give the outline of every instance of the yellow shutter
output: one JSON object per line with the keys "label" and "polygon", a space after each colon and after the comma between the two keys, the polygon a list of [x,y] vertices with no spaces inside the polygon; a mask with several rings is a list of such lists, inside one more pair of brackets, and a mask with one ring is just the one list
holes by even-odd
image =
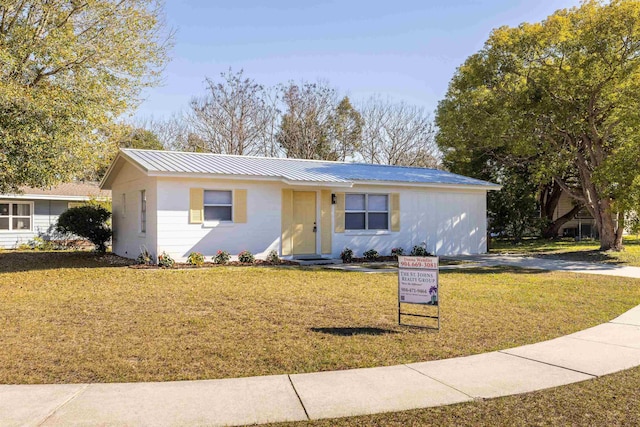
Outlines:
{"label": "yellow shutter", "polygon": [[292,232],[291,232],[293,217],[293,191],[289,189],[282,189],[282,207],[281,211],[282,227],[281,234],[282,254],[283,256],[292,255],[293,250],[292,239]]}
{"label": "yellow shutter", "polygon": [[327,190],[321,190],[321,219],[320,223],[321,227],[321,254],[329,254],[332,252],[331,231],[331,191]]}
{"label": "yellow shutter", "polygon": [[334,228],[336,233],[344,233],[345,229],[345,193],[336,193],[335,217],[335,221]]}
{"label": "yellow shutter", "polygon": [[238,189],[233,191],[233,223],[247,223],[247,190],[242,189]]}
{"label": "yellow shutter", "polygon": [[395,232],[400,231],[400,193],[390,193],[391,215],[391,231]]}
{"label": "yellow shutter", "polygon": [[204,205],[204,199],[203,201],[204,194],[202,188],[190,188],[190,203],[189,218],[189,222],[193,224],[199,224],[203,223],[204,211],[203,213]]}

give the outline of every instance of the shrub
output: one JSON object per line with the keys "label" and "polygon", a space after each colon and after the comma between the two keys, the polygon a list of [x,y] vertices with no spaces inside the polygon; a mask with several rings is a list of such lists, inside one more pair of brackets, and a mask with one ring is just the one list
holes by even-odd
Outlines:
{"label": "shrub", "polygon": [[153,257],[148,251],[146,248],[142,248],[140,253],[136,259],[137,264],[143,264],[150,265],[154,264]]}
{"label": "shrub", "polygon": [[353,258],[353,250],[350,249],[350,248],[346,248],[341,252],[340,257],[344,263],[351,263]]}
{"label": "shrub", "polygon": [[410,254],[412,256],[432,256],[432,254],[426,250],[427,249],[421,246],[417,245],[415,246],[414,246]]}
{"label": "shrub", "polygon": [[40,236],[37,236],[30,240],[28,244],[31,249],[38,250],[45,250],[45,251],[57,249],[56,245],[52,242],[49,240],[47,240]]}
{"label": "shrub", "polygon": [[158,256],[158,266],[166,268],[171,268],[174,266],[175,262],[173,258],[169,255],[164,252],[162,254]]}
{"label": "shrub", "polygon": [[404,250],[402,247],[398,247],[396,248],[392,248],[391,251],[391,255],[396,257],[401,256],[404,254]]}
{"label": "shrub", "polygon": [[112,214],[102,206],[84,205],[68,209],[59,216],[56,227],[56,230],[61,233],[70,233],[85,238],[95,245],[97,251],[101,252],[105,252],[107,247],[106,244],[111,238],[111,230],[106,223]]}
{"label": "shrub", "polygon": [[379,253],[374,249],[372,249],[365,251],[363,254],[364,258],[368,260],[375,260],[379,257]]}
{"label": "shrub", "polygon": [[214,263],[219,264],[226,264],[230,259],[230,254],[226,251],[218,250],[217,254],[213,257],[213,259]]}
{"label": "shrub", "polygon": [[198,267],[203,265],[205,260],[203,254],[199,252],[191,252],[188,257],[187,259],[187,263],[191,265],[198,266]]}
{"label": "shrub", "polygon": [[266,258],[267,261],[272,264],[280,264],[281,260],[276,250],[271,250],[268,254]]}
{"label": "shrub", "polygon": [[254,256],[251,252],[247,250],[244,250],[238,254],[238,260],[242,263],[253,263],[255,260]]}

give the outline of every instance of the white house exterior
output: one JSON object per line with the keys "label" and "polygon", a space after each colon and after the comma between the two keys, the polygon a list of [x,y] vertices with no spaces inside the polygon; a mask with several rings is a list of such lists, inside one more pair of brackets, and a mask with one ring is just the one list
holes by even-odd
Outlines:
{"label": "white house exterior", "polygon": [[284,258],[323,256],[337,257],[346,246],[358,255],[371,248],[388,255],[393,247],[402,247],[408,252],[414,245],[423,245],[431,252],[441,255],[482,253],[486,251],[486,191],[500,189],[497,185],[437,170],[430,169],[291,159],[267,158],[145,150],[122,149],[101,183],[101,187],[112,191],[113,253],[134,259],[144,248],[155,256],[164,251],[176,259],[184,259],[192,252],[200,252],[209,257],[221,249],[235,254],[247,249],[261,258],[274,249]]}
{"label": "white house exterior", "polygon": [[47,189],[21,188],[21,194],[14,194],[0,195],[0,248],[15,248],[22,244],[27,243],[37,236],[47,237],[50,227],[56,224],[59,215],[70,207],[83,203],[92,199],[107,199],[111,196],[109,191],[99,189],[97,183],[82,182],[66,183]]}

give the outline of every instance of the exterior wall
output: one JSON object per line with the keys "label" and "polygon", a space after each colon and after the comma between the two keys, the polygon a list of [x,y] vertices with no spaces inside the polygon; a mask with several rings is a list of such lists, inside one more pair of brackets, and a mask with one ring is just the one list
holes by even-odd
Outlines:
{"label": "exterior wall", "polygon": [[[184,259],[192,252],[200,252],[209,257],[215,255],[218,250],[224,250],[236,255],[243,250],[248,250],[259,257],[265,256],[272,250],[280,251],[281,221],[281,190],[284,186],[278,183],[201,179],[165,179],[159,178],[157,183],[158,187],[158,230],[157,253],[165,251],[176,259]],[[190,188],[201,188],[209,190],[247,190],[247,222],[241,224],[231,223],[189,224]]]}
{"label": "exterior wall", "polygon": [[486,253],[486,191],[470,191],[410,188],[406,187],[390,188],[355,186],[347,191],[334,189],[334,191],[358,193],[375,193],[398,192],[400,196],[400,208],[401,216],[399,232],[381,231],[351,231],[347,230],[343,233],[333,233],[333,256],[337,257],[345,247],[351,248],[358,257],[365,251],[373,248],[383,255],[389,255],[393,247],[403,247],[408,254],[415,245],[424,245],[429,252],[439,255]]}
{"label": "exterior wall", "polygon": [[[348,231],[335,233],[335,205],[332,205],[331,224],[332,256],[336,258],[345,247],[353,249],[357,256],[372,247],[382,254],[389,254],[392,247],[402,247],[409,252],[414,245],[424,244],[429,251],[440,255],[486,253],[486,190],[467,191],[408,187],[357,186],[348,189],[342,188],[291,186],[276,182],[175,178],[145,179],[141,173],[132,173],[133,166],[125,166],[113,184],[114,236],[114,253],[135,259],[143,240],[154,256],[165,251],[178,260],[184,260],[191,252],[198,251],[211,258],[218,250],[225,250],[234,255],[245,249],[262,258],[271,250],[277,250],[281,255],[282,189],[287,188],[296,191],[315,191],[317,195],[317,254],[321,253],[322,224],[320,220],[321,190],[329,190],[333,193],[387,193],[400,193],[401,227],[399,232],[383,231]],[[215,190],[247,190],[247,223],[189,224],[190,188],[201,188]],[[145,185],[148,193],[148,229],[146,240],[137,236],[138,215],[130,215],[131,198]],[[124,218],[119,215],[122,191],[127,193],[127,211]],[[153,205],[157,207],[157,239],[149,233],[156,222],[151,220]],[[157,191],[153,192],[154,204],[151,203],[152,184],[157,184]]]}
{"label": "exterior wall", "polygon": [[47,236],[50,227],[56,224],[59,215],[68,208],[68,201],[60,200],[34,200],[22,199],[0,198],[0,200],[27,202],[33,203],[33,223],[31,231],[0,231],[0,248],[15,248],[21,244],[28,242],[37,236]]}
{"label": "exterior wall", "polygon": [[[125,257],[135,259],[145,247],[152,255],[157,256],[156,244],[157,240],[156,234],[157,226],[157,187],[155,178],[149,177],[127,162],[119,172],[112,185],[112,218],[113,238],[112,249],[113,253]],[[146,190],[147,219],[146,232],[142,233],[140,229],[141,210],[140,191]],[[123,205],[123,194],[125,194],[125,200]]]}

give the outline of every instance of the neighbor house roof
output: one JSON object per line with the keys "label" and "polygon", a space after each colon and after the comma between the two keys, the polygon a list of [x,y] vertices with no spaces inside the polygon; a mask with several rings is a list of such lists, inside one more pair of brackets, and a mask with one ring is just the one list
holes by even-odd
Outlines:
{"label": "neighbor house roof", "polygon": [[71,182],[45,188],[20,187],[21,193],[0,196],[1,197],[7,197],[25,199],[39,199],[62,200],[79,201],[88,200],[93,198],[102,199],[107,199],[111,197],[111,191],[100,188],[98,182]]}
{"label": "neighbor house roof", "polygon": [[500,189],[498,185],[436,169],[412,167],[366,164],[282,158],[258,157],[185,152],[128,149],[122,149],[101,183],[102,188],[109,188],[118,168],[118,162],[128,160],[149,176],[178,176],[261,179],[278,180],[294,185],[328,185],[349,187],[356,183],[380,184],[384,183],[447,186],[481,187],[487,189]]}

